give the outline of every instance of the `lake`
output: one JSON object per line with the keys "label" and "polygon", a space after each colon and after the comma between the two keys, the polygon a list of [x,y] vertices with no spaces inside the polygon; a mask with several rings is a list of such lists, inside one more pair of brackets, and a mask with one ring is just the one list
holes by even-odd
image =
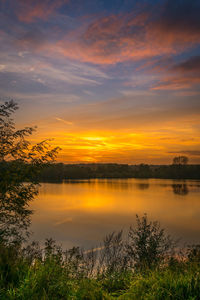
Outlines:
{"label": "lake", "polygon": [[130,225],[135,225],[135,214],[142,216],[146,212],[150,220],[158,220],[161,224],[172,236],[181,238],[183,243],[189,244],[194,243],[200,243],[200,181],[192,180],[170,180],[148,179],[95,179],[91,180],[77,180],[60,183],[42,183],[39,190],[39,194],[30,207],[35,210],[32,219],[32,230],[34,233],[33,238],[43,243],[45,238],[52,237],[65,248],[79,245],[88,248],[97,246],[106,234],[123,229],[126,231]]}

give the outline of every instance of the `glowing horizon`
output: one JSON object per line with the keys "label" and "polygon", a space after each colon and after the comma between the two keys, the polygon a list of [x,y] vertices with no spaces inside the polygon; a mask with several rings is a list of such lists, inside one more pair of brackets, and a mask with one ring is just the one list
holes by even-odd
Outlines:
{"label": "glowing horizon", "polygon": [[0,30],[0,79],[1,103],[4,99],[13,98],[18,102],[20,109],[16,114],[16,123],[18,127],[33,125],[38,125],[38,130],[30,139],[35,142],[48,138],[54,138],[52,144],[61,148],[57,161],[69,163],[94,162],[110,162],[135,164],[139,163],[166,164],[171,163],[174,156],[187,155],[190,163],[200,163],[200,18],[200,4],[198,0],[189,1],[167,0],[156,1],[150,0],[85,1],[57,0],[0,0],[1,25]]}

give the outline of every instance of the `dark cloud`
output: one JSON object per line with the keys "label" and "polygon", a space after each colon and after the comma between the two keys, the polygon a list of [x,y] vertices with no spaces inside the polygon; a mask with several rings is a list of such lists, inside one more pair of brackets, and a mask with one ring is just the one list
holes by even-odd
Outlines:
{"label": "dark cloud", "polygon": [[164,90],[169,90],[190,89],[195,86],[198,87],[200,84],[200,56],[194,56],[184,61],[174,65],[174,66],[168,69],[168,71],[169,75],[165,76],[162,80],[153,87],[153,89]]}
{"label": "dark cloud", "polygon": [[200,1],[198,0],[168,0],[163,7],[161,13],[159,22],[163,29],[167,31],[181,31],[188,32],[190,31],[191,33],[196,32],[200,33]]}
{"label": "dark cloud", "polygon": [[200,150],[183,150],[185,151],[181,150],[182,151],[172,151],[167,153],[182,154],[183,154],[191,156],[200,156]]}
{"label": "dark cloud", "polygon": [[200,56],[195,56],[190,58],[185,61],[175,65],[171,70],[173,71],[184,72],[182,73],[189,72],[200,72]]}

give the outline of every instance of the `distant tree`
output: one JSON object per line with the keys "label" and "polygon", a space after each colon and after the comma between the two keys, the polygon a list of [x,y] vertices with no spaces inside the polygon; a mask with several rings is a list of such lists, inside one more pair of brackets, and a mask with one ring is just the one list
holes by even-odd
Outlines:
{"label": "distant tree", "polygon": [[54,160],[58,150],[58,148],[51,149],[48,140],[32,145],[26,138],[32,134],[35,128],[31,127],[26,127],[20,130],[15,130],[15,124],[11,116],[18,108],[17,104],[12,100],[0,105],[0,242],[6,243],[10,243],[22,241],[27,233],[30,222],[30,217],[32,212],[29,207],[30,202],[38,192],[38,176],[42,168],[43,164]]}
{"label": "distant tree", "polygon": [[173,164],[176,165],[186,165],[187,164],[189,159],[188,158],[187,156],[177,156],[179,157],[174,157],[173,160]]}

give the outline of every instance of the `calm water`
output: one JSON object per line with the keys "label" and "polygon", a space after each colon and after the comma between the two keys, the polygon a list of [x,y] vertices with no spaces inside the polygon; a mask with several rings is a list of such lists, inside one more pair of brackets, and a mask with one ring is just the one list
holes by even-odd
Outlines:
{"label": "calm water", "polygon": [[87,248],[98,245],[105,235],[115,230],[126,229],[132,224],[134,225],[136,214],[142,215],[147,212],[149,219],[160,221],[162,227],[166,228],[169,233],[176,237],[181,237],[183,241],[187,243],[200,242],[200,181],[192,181],[162,180],[152,179],[148,180],[134,179],[99,179],[101,180],[79,181],[74,181],[58,184],[46,183],[41,185],[39,195],[32,205],[35,212],[32,219],[32,229],[34,232],[34,238],[43,242],[46,237],[52,237],[65,247],[70,247],[76,245],[83,246]]}

